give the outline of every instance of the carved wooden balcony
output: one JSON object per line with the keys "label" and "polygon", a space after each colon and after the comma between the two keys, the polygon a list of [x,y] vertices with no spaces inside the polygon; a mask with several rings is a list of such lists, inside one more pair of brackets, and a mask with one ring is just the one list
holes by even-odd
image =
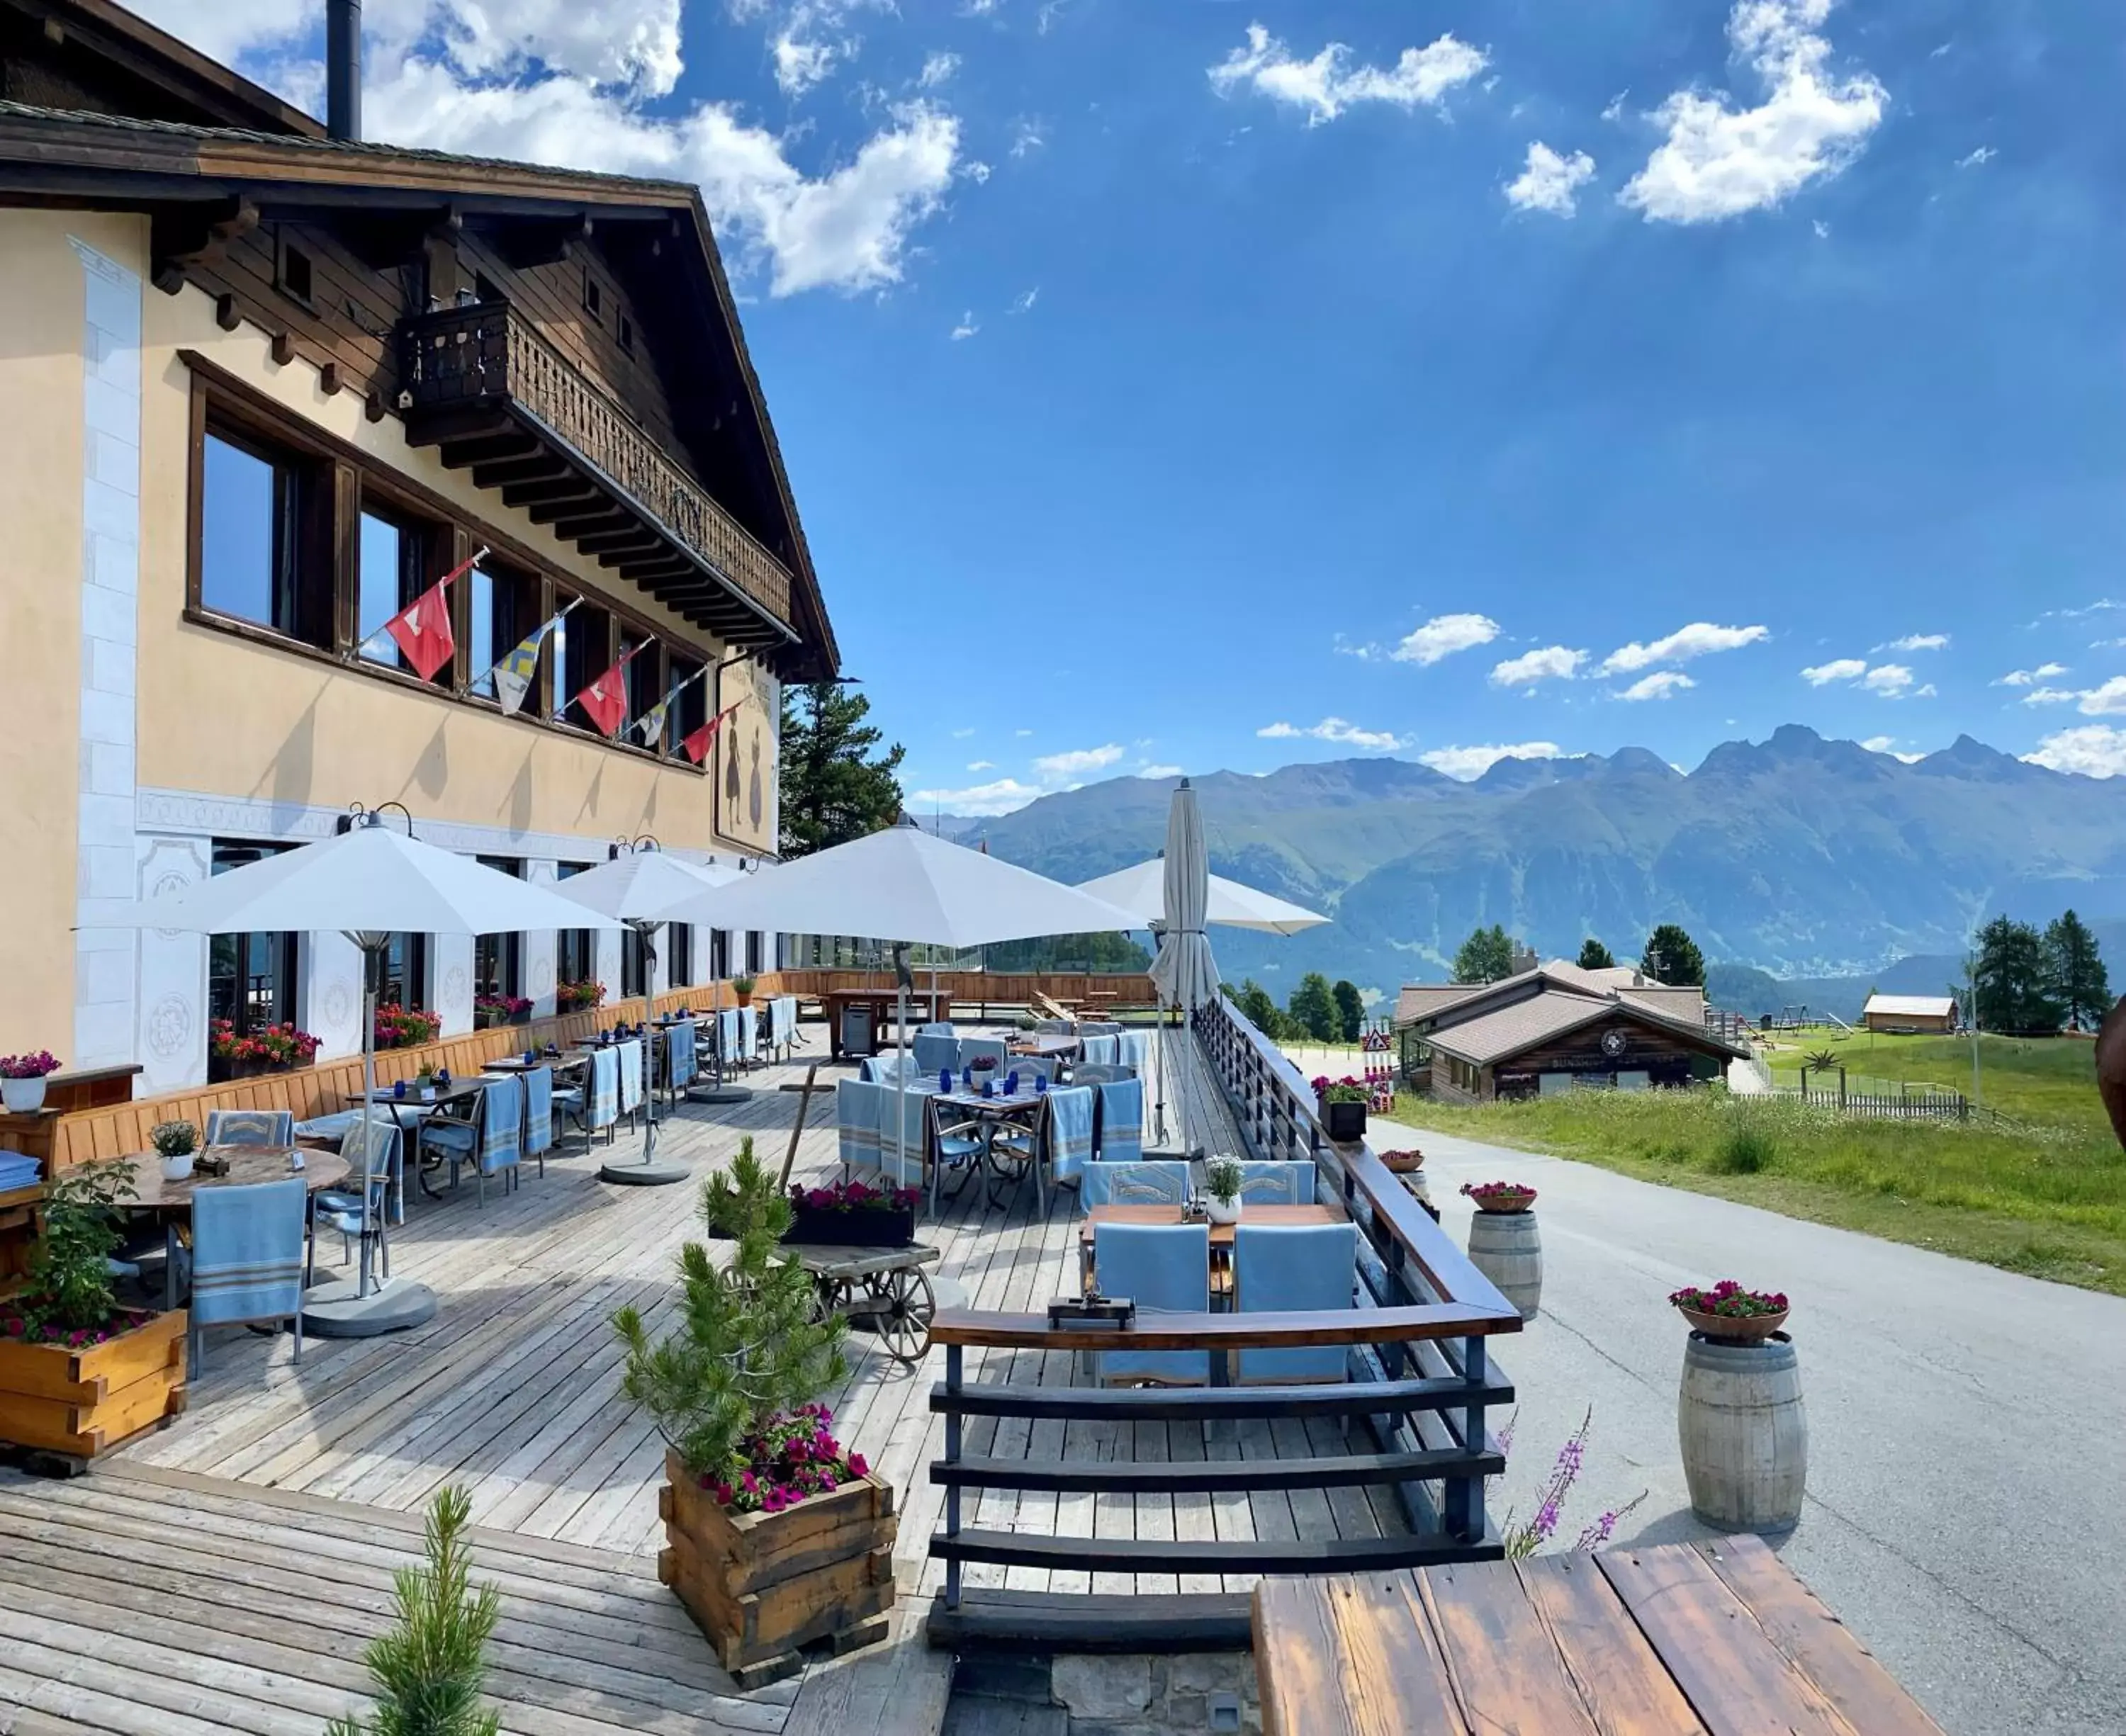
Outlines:
{"label": "carved wooden balcony", "polygon": [[446,467],[470,469],[476,486],[498,488],[504,500],[678,611],[735,644],[765,647],[792,642],[790,572],[675,463],[614,399],[571,363],[507,303],[493,301],[437,310],[404,320],[399,328],[403,411],[411,444],[438,446]]}

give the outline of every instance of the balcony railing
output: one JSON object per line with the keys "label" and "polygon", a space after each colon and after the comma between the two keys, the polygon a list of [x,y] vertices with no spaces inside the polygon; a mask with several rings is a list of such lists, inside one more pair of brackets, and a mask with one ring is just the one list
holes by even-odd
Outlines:
{"label": "balcony railing", "polygon": [[401,325],[403,387],[415,413],[489,406],[510,409],[592,473],[621,504],[786,626],[791,620],[791,576],[782,564],[672,460],[612,397],[580,371],[507,302],[484,302],[414,316]]}

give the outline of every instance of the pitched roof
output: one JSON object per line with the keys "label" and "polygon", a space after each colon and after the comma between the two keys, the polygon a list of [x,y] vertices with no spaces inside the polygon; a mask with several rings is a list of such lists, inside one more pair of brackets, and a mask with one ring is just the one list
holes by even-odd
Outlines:
{"label": "pitched roof", "polygon": [[1477,1065],[1489,1064],[1611,1016],[1620,1016],[1635,1023],[1665,1031],[1707,1050],[1736,1058],[1746,1057],[1750,1051],[1716,1035],[1697,1020],[1674,1017],[1619,995],[1587,995],[1547,987],[1538,994],[1430,1032],[1427,1037],[1432,1046]]}
{"label": "pitched roof", "polygon": [[1429,1018],[1460,1002],[1482,992],[1488,985],[1404,985],[1399,993],[1392,1022],[1399,1026]]}
{"label": "pitched roof", "polygon": [[1954,996],[1902,995],[1876,993],[1870,996],[1864,1010],[1864,1015],[1878,1013],[1888,1017],[1945,1017],[1954,1015],[1958,1007]]}

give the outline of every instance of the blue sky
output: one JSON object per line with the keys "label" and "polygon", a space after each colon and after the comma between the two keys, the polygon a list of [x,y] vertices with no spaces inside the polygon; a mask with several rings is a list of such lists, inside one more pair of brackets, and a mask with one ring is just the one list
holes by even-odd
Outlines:
{"label": "blue sky", "polygon": [[[1394,752],[1472,776],[1501,748],[1574,752],[1642,744],[1688,767],[1719,741],[1797,721],[1910,755],[1969,734],[2070,770],[2126,771],[2126,409],[2122,409],[2122,15],[2091,0],[1796,0],[1227,4],[1164,0],[526,0],[495,20],[460,0],[369,0],[372,134],[701,181],[748,300],[745,318],[842,644],[928,805],[990,812],[1092,776]],[[262,0],[155,0],[151,16],[302,98],[317,89],[316,26]]]}

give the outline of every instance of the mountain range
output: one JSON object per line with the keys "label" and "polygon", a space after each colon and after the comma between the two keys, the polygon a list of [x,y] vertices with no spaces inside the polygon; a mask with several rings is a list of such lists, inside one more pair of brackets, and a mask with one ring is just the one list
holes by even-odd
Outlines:
{"label": "mountain range", "polygon": [[[1794,979],[1864,980],[1912,957],[1928,989],[1963,954],[1974,926],[1997,913],[2043,922],[2069,906],[2095,922],[2126,918],[2126,780],[2104,781],[2035,766],[1966,737],[1911,763],[1789,724],[1761,743],[1723,743],[1687,774],[1646,749],[1547,759],[1504,758],[1466,783],[1412,762],[1377,757],[1296,765],[1261,776],[1219,771],[1195,778],[1213,870],[1323,912],[1333,922],[1288,939],[1221,929],[1213,945],[1227,976],[1255,975],[1280,996],[1311,969],[1387,993],[1402,982],[1441,979],[1469,931],[1495,922],[1544,955],[1572,955],[1590,934],[1632,959],[1656,922],[1680,922],[1713,962],[1761,971],[1783,996]],[[1174,780],[1121,777],[1046,796],[997,818],[951,820],[947,833],[1062,880],[1078,882],[1146,858],[1162,847]]]}

